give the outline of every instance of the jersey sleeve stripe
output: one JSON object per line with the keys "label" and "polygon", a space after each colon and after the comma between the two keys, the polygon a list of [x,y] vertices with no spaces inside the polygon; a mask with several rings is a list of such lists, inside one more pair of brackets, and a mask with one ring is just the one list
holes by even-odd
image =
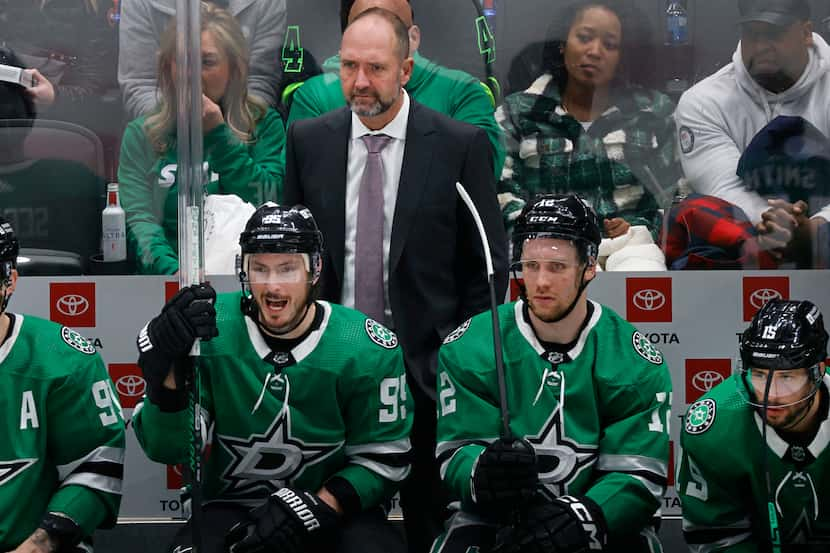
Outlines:
{"label": "jersey sleeve stripe", "polygon": [[495,438],[491,439],[479,440],[463,440],[440,442],[436,448],[436,459],[439,464],[439,470],[440,478],[444,480],[449,465],[454,457],[461,449],[464,445],[480,445],[485,447],[495,440]]}
{"label": "jersey sleeve stripe", "polygon": [[751,538],[752,532],[744,532],[737,534],[726,536],[716,540],[703,543],[697,543],[692,540],[699,539],[695,536],[684,532],[684,537],[691,553],[710,553],[732,547]]}
{"label": "jersey sleeve stripe", "polygon": [[408,475],[410,471],[410,464],[400,467],[395,467],[382,463],[377,462],[363,457],[353,457],[349,461],[356,465],[362,466],[367,469],[390,481],[399,482],[404,480]]}
{"label": "jersey sleeve stripe", "polygon": [[102,446],[93,450],[85,456],[66,464],[57,466],[59,476],[59,480],[63,481],[70,475],[78,471],[81,465],[93,463],[106,462],[117,464],[123,467],[125,453],[124,448],[119,448],[108,446]]}
{"label": "jersey sleeve stripe", "polygon": [[597,469],[610,472],[637,472],[635,473],[649,472],[659,477],[666,478],[668,473],[667,463],[650,457],[631,455],[600,454],[597,463]]}
{"label": "jersey sleeve stripe", "polygon": [[105,476],[95,473],[82,472],[73,474],[61,483],[61,487],[72,485],[76,485],[81,486],[111,494],[121,495],[122,487],[122,479],[113,477]]}
{"label": "jersey sleeve stripe", "polygon": [[354,445],[347,445],[344,449],[346,456],[353,456],[365,454],[408,454],[411,450],[411,444],[409,438],[405,438],[388,442],[382,442]]}

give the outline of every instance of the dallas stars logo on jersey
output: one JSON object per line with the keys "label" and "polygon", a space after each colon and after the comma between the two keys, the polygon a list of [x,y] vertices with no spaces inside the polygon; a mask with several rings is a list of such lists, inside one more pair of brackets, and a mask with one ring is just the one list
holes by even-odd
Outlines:
{"label": "dallas stars logo on jersey", "polygon": [[265,490],[270,494],[288,484],[308,467],[323,460],[342,446],[343,442],[332,444],[307,444],[291,435],[290,411],[286,408],[281,410],[267,431],[261,434],[251,434],[246,441],[230,436],[218,436],[220,444],[230,453],[232,460],[222,477],[226,483],[225,493],[230,496],[238,496],[247,495],[251,492]]}

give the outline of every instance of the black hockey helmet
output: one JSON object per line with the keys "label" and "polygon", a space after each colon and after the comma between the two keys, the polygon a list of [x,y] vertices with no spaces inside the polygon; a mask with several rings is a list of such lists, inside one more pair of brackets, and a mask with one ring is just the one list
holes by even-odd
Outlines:
{"label": "black hockey helmet", "polygon": [[0,215],[0,288],[2,288],[2,295],[0,298],[0,314],[4,311],[10,297],[6,295],[6,288],[11,285],[12,271],[17,267],[17,259],[19,252],[19,244],[11,224],[4,218]]}
{"label": "black hockey helmet", "polygon": [[523,246],[525,241],[537,238],[557,238],[574,241],[582,260],[591,264],[596,260],[601,237],[599,220],[594,210],[576,195],[539,194],[525,206],[517,219],[512,237],[513,253],[513,264],[521,260]]}
{"label": "black hockey helmet", "polygon": [[822,315],[818,307],[808,300],[782,300],[774,299],[765,304],[754,316],[749,326],[741,336],[740,345],[741,360],[744,367],[783,370],[810,367],[824,361],[827,357],[828,334],[825,329]]}
{"label": "black hockey helmet", "polygon": [[246,259],[250,254],[265,253],[284,253],[307,254],[308,258],[311,289],[309,296],[309,304],[316,299],[322,264],[323,238],[309,209],[301,205],[291,207],[279,205],[272,202],[266,202],[257,208],[248,221],[239,239],[242,254],[236,258],[238,275],[243,290],[242,309],[244,313],[253,315],[255,308],[250,293]]}

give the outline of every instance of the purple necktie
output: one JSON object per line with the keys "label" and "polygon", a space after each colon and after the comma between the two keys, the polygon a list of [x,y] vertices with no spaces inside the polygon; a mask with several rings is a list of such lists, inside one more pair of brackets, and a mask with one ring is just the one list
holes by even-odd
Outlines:
{"label": "purple necktie", "polygon": [[385,308],[383,274],[384,186],[384,171],[381,152],[393,138],[386,135],[365,135],[360,137],[369,152],[360,185],[358,207],[355,253],[355,308],[376,321],[383,323]]}

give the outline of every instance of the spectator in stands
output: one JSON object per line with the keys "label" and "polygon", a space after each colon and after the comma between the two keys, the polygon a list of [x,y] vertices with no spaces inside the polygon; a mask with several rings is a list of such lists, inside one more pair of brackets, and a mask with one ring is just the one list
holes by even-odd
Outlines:
{"label": "spectator in stands", "polygon": [[753,141],[764,133],[776,134],[778,126],[792,127],[782,116],[797,116],[816,128],[823,137],[830,136],[830,122],[828,102],[830,95],[830,47],[812,28],[808,0],[740,0],[740,41],[731,63],[688,90],[680,99],[676,115],[682,163],[691,186],[695,191],[731,202],[741,209],[756,227],[762,247],[773,252],[779,260],[785,260],[801,249],[827,249],[827,223],[830,219],[830,205],[814,191],[808,190],[809,179],[796,184],[812,199],[808,202],[795,201],[799,195],[757,186],[757,173],[739,171],[739,160]]}
{"label": "spectator in stands", "polygon": [[[18,236],[30,248],[56,249],[73,252],[81,256],[80,271],[89,257],[100,250],[100,199],[104,192],[105,182],[86,165],[65,159],[29,159],[24,146],[37,114],[31,90],[20,84],[0,81],[0,216],[5,217],[15,228]],[[23,63],[13,51],[0,47],[0,63],[22,69]]]}
{"label": "spectator in stands", "polygon": [[[285,132],[282,121],[274,109],[266,106],[260,99],[250,95],[246,87],[249,55],[243,33],[237,21],[229,12],[210,3],[203,3],[201,14],[202,36],[202,121],[208,193],[234,194],[254,205],[280,197],[283,177]],[[162,38],[158,69],[161,95],[159,104],[149,117],[140,117],[129,124],[123,138],[119,170],[122,203],[127,215],[129,245],[136,251],[138,272],[172,274],[178,271],[177,240],[176,74],[175,55],[176,25],[172,19]]]}
{"label": "spectator in stands", "polygon": [[[414,61],[412,77],[404,87],[411,97],[424,105],[458,120],[478,126],[485,131],[491,144],[496,175],[500,174],[504,158],[504,151],[498,127],[493,117],[493,98],[485,85],[467,73],[446,68],[425,58],[417,52],[420,42],[420,29],[414,22],[414,12],[408,0],[342,0],[340,16],[342,30],[361,13],[372,7],[382,8],[392,12],[400,18],[408,28],[410,44],[410,55]],[[293,93],[288,121],[289,126],[293,121],[319,116],[324,113],[346,106],[339,78],[339,56],[334,56],[323,63],[324,73],[307,81]]]}
{"label": "spectator in stands", "polygon": [[[128,115],[133,118],[149,114],[160,100],[157,95],[163,93],[159,90],[154,61],[162,45],[160,38],[168,23],[175,14],[176,0],[122,0],[119,39],[118,81],[121,86]],[[213,4],[226,9],[237,19],[246,38],[250,56],[247,80],[249,92],[270,106],[276,105],[276,93],[280,75],[280,53],[286,30],[286,0],[212,0]]]}
{"label": "spectator in stands", "polygon": [[34,74],[36,85],[28,90],[40,110],[47,118],[74,122],[89,125],[90,114],[96,111],[94,107],[108,89],[117,89],[115,70],[117,45],[116,31],[104,0],[42,0],[22,2],[11,0],[0,0],[0,37],[5,44],[16,52],[23,64]]}
{"label": "spectator in stands", "polygon": [[526,202],[537,194],[546,192],[578,194],[594,208],[603,221],[604,236],[612,238],[624,236],[632,225],[644,225],[654,238],[661,227],[661,210],[671,204],[681,173],[676,158],[671,100],[662,93],[646,88],[653,67],[641,61],[656,52],[646,18],[628,2],[620,0],[583,0],[569,5],[553,20],[544,53],[544,72],[524,91],[509,95],[495,114],[505,133],[507,156],[499,185],[499,199],[508,232]]}

